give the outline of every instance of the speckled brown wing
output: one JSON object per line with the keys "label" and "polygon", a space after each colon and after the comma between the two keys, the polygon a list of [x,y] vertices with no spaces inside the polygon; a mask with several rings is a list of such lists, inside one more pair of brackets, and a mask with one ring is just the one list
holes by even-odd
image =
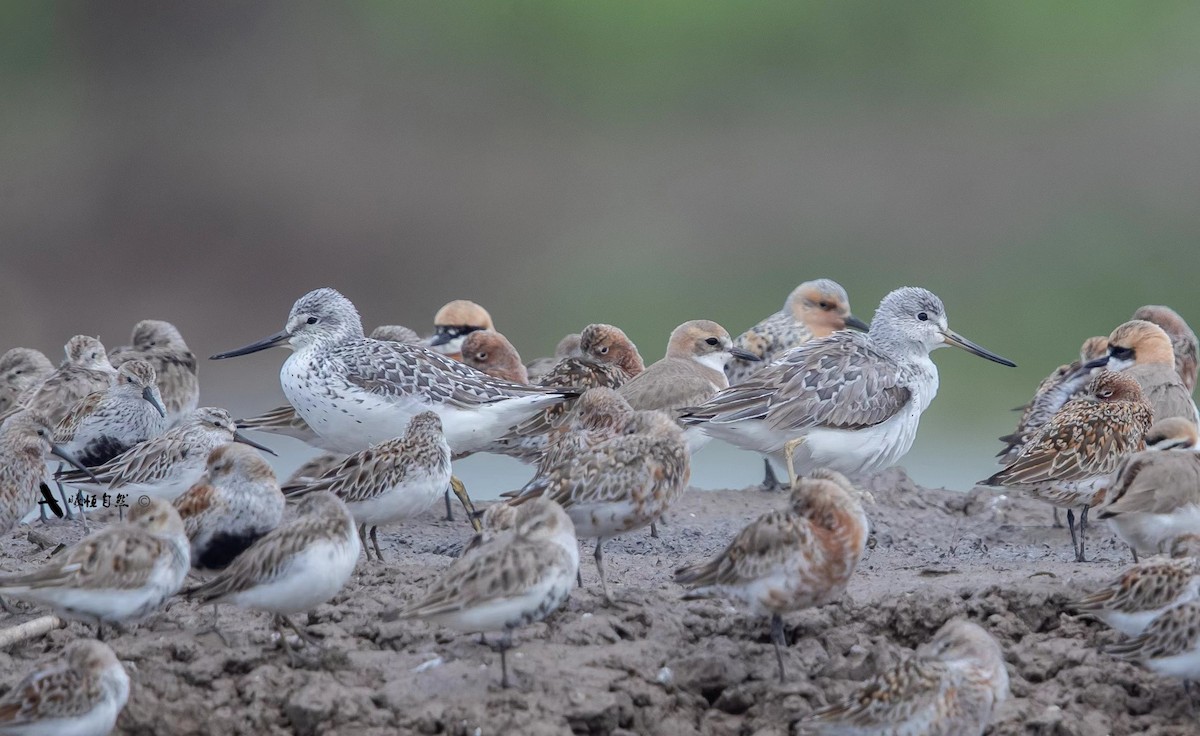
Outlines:
{"label": "speckled brown wing", "polygon": [[[95,476],[112,490],[118,490],[131,483],[152,483],[168,476],[175,465],[187,458],[190,452],[195,452],[177,435],[169,432],[135,446],[129,450],[106,463],[93,469]],[[63,482],[85,482],[89,478],[78,470],[59,475]]]}
{"label": "speckled brown wing", "polygon": [[676,583],[687,586],[737,585],[766,576],[783,563],[798,550],[810,548],[814,542],[810,521],[789,510],[780,510],[767,513],[742,529],[721,553],[708,562],[678,569],[675,574]]}
{"label": "speckled brown wing", "polygon": [[567,553],[557,544],[527,540],[512,536],[511,541],[499,539],[477,546],[470,552],[457,559],[437,577],[423,597],[409,605],[402,614],[403,618],[431,617],[451,613],[482,604],[518,597],[537,585],[550,571],[570,568],[571,562]]}
{"label": "speckled brown wing", "polygon": [[280,488],[285,496],[295,496],[322,490],[330,491],[346,502],[360,502],[374,497],[383,491],[403,483],[418,465],[397,460],[394,443],[390,442],[373,448],[350,455],[317,479],[286,484]]}
{"label": "speckled brown wing", "polygon": [[110,527],[86,539],[55,557],[47,564],[31,572],[0,576],[0,588],[31,588],[68,587],[88,589],[131,589],[143,587],[164,556],[171,555],[169,543],[133,526],[123,524]]}
{"label": "speckled brown wing", "polygon": [[1200,572],[1195,558],[1156,560],[1142,563],[1122,572],[1118,578],[1099,590],[1083,598],[1072,605],[1074,609],[1082,612],[1113,611],[1130,613],[1161,608],[1175,602],[1183,591]]}
{"label": "speckled brown wing", "polygon": [[734,359],[727,364],[725,371],[731,386],[742,382],[782,355],[786,350],[811,339],[813,335],[787,311],[780,311],[769,316],[736,338],[733,342],[734,346],[761,357],[761,362],[756,362]]}
{"label": "speckled brown wing", "polygon": [[78,429],[85,419],[94,413],[104,397],[105,392],[94,392],[73,404],[55,427],[54,441],[59,444],[65,444],[73,440]]}
{"label": "speckled brown wing", "polygon": [[21,726],[51,719],[82,715],[91,709],[100,695],[97,681],[70,667],[64,661],[57,661],[32,673],[0,698],[0,730],[6,733]]}
{"label": "speckled brown wing", "polygon": [[1113,644],[1107,645],[1104,649],[1105,653],[1124,660],[1139,660],[1154,659],[1183,654],[1195,648],[1200,641],[1200,603],[1188,602],[1167,610],[1157,617],[1146,629],[1142,635]]}
{"label": "speckled brown wing", "polygon": [[1151,422],[1150,409],[1143,404],[1130,402],[1098,402],[1087,400],[1071,401],[1045,425],[1028,443],[1014,462],[984,482],[988,485],[1011,486],[1026,486],[1086,480],[1111,473],[1124,455],[1144,449],[1143,437]]}
{"label": "speckled brown wing", "polygon": [[1018,457],[1021,450],[1036,433],[1043,426],[1070,400],[1076,396],[1085,388],[1090,375],[1073,376],[1080,363],[1076,361],[1059,367],[1052,373],[1041,381],[1031,401],[1024,408],[1016,429],[1013,433],[998,438],[1006,445],[997,455],[1003,465],[1010,463]]}
{"label": "speckled brown wing", "polygon": [[183,521],[187,537],[191,540],[203,525],[203,519],[219,502],[219,490],[206,481],[201,481],[190,488],[172,502]]}
{"label": "speckled brown wing", "polygon": [[820,733],[838,733],[843,731],[860,734],[873,733],[886,734],[897,732],[901,726],[907,726],[905,733],[935,733],[936,721],[952,681],[948,666],[940,661],[911,657],[887,672],[875,677],[843,702],[818,709],[799,722],[801,732]]}
{"label": "speckled brown wing", "polygon": [[899,384],[901,376],[892,361],[869,344],[863,333],[840,332],[794,348],[744,382],[721,392],[702,405],[684,410],[684,423],[707,421],[717,424],[755,419],[762,420],[773,430],[790,430],[817,427],[854,430],[876,425],[896,415],[910,400],[912,392]]}
{"label": "speckled brown wing", "polygon": [[238,419],[236,424],[239,429],[250,429],[275,433],[300,438],[316,434],[291,405],[285,405],[268,411],[256,416]]}

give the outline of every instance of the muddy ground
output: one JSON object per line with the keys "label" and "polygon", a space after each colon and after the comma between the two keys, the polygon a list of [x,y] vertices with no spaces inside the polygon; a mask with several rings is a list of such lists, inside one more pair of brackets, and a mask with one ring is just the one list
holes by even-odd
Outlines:
{"label": "muddy ground", "polygon": [[[863,480],[873,493],[874,541],[843,601],[787,617],[787,684],[778,683],[766,622],[718,601],[683,602],[670,574],[677,565],[713,555],[745,522],[785,501],[784,495],[755,489],[689,492],[672,511],[657,540],[643,530],[607,543],[605,556],[616,596],[630,602],[623,610],[603,606],[588,541],[583,555],[584,585],[550,621],[523,630],[509,659],[516,687],[499,688],[499,657],[475,638],[396,618],[405,601],[451,561],[450,555],[470,534],[466,524],[429,519],[380,533],[387,562],[361,562],[352,582],[336,599],[308,615],[307,623],[326,645],[305,650],[296,669],[282,656],[266,615],[223,607],[221,619],[230,647],[213,634],[199,634],[211,613],[181,600],[153,619],[109,640],[135,683],[117,734],[614,734],[791,734],[793,720],[846,693],[877,669],[929,637],[949,616],[966,616],[984,625],[1002,642],[1012,681],[1012,696],[995,717],[991,734],[1195,734],[1200,727],[1182,686],[1098,654],[1097,645],[1117,637],[1102,625],[1064,613],[1064,603],[1112,576],[1129,562],[1108,530],[1095,526],[1089,540],[1090,563],[1074,564],[1066,529],[1051,529],[1049,508],[1030,500],[980,489],[969,494],[917,488],[898,470]],[[0,688],[8,688],[34,664],[88,631],[76,624],[0,653]],[[24,569],[46,559],[50,551],[30,542],[27,526],[3,537],[3,569]],[[34,531],[56,541],[79,537],[78,525],[58,523]],[[45,613],[27,607],[0,623],[5,627]]]}

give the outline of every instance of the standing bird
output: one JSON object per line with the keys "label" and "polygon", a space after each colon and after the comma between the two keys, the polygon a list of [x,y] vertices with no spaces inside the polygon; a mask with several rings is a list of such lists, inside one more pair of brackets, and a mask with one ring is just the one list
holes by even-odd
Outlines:
{"label": "standing bird", "polygon": [[766,513],[741,530],[724,550],[710,561],[677,569],[675,582],[691,589],[684,599],[727,597],[743,603],[756,613],[771,614],[771,636],[777,658],[780,682],[785,680],[783,649],[786,645],[782,614],[830,603],[842,595],[865,550],[870,525],[859,499],[863,494],[838,472],[819,468],[808,477],[798,479],[793,488],[789,508]]}
{"label": "standing bird", "polygon": [[208,455],[204,477],[173,501],[173,505],[180,515],[189,541],[192,567],[203,571],[222,570],[259,539],[280,525],[284,516],[285,500],[271,466],[253,449],[243,444],[230,443],[219,446]]}
{"label": "standing bird", "polygon": [[[346,504],[359,527],[359,533],[364,553],[370,560],[370,552],[366,545],[366,530],[370,527],[370,538],[377,559],[383,560],[376,536],[378,526],[416,517],[428,511],[452,483],[450,450],[443,433],[440,420],[434,412],[423,412],[412,419],[404,436],[392,439],[351,455],[318,478],[284,486],[283,493],[289,497],[301,496],[317,491],[330,491]],[[474,508],[460,483],[453,486],[470,518],[474,518]]]}
{"label": "standing bird", "polygon": [[463,341],[461,348],[462,360],[466,365],[495,378],[515,383],[528,384],[529,380],[527,372],[516,349],[505,336],[492,330],[481,330],[470,333]]}
{"label": "standing bird", "polygon": [[1084,364],[1079,372],[1104,367],[1111,371],[1122,371],[1136,380],[1153,409],[1153,420],[1157,421],[1173,417],[1181,417],[1195,423],[1200,423],[1200,412],[1175,369],[1175,356],[1169,336],[1163,329],[1149,322],[1134,320],[1117,327],[1109,337],[1108,354]]}
{"label": "standing bird", "polygon": [[531,381],[537,382],[563,359],[581,356],[580,343],[581,337],[579,333],[570,333],[562,338],[557,344],[552,356],[537,358],[526,364],[528,376]]}
{"label": "standing bird", "polygon": [[870,681],[843,702],[818,709],[797,723],[799,733],[847,736],[982,736],[995,712],[1009,695],[1009,678],[1002,652],[996,640],[980,626],[962,619],[952,619],[942,626],[931,641],[919,647],[915,654]]}
{"label": "standing bird", "polygon": [[454,360],[461,360],[462,342],[467,335],[475,331],[495,329],[491,316],[481,305],[468,300],[455,300],[446,304],[437,311],[434,318],[434,333],[426,342],[427,347]]}
{"label": "standing bird", "polygon": [[1200,534],[1200,453],[1197,446],[1200,441],[1196,425],[1182,418],[1176,417],[1154,423],[1145,435],[1146,450],[1126,456],[1116,470],[1105,494],[1104,501],[1096,510],[1099,519],[1108,521],[1121,539],[1129,545],[1136,561],[1138,552],[1152,554],[1162,551],[1168,542],[1182,535]]}
{"label": "standing bird", "polygon": [[283,632],[283,625],[289,627],[304,641],[315,643],[312,635],[295,625],[288,616],[308,611],[335,596],[349,580],[360,552],[360,544],[353,517],[344,503],[331,493],[322,491],[309,494],[299,505],[297,518],[283,524],[258,540],[214,578],[186,592],[188,597],[201,603],[230,603],[237,606],[271,613],[282,645],[290,660],[295,663],[294,654]]}
{"label": "standing bird", "polygon": [[[1093,378],[1084,397],[1070,401],[1025,445],[1016,460],[980,484],[990,486],[1016,487],[1026,490],[1036,497],[1067,510],[1068,525],[1077,562],[1084,562],[1084,536],[1088,511],[1100,490],[1108,484],[1110,476],[1125,456],[1144,449],[1144,437],[1151,424],[1151,409],[1136,381],[1123,373],[1104,371]],[[1082,506],[1079,533],[1076,538],[1073,510]]]}
{"label": "standing bird", "polygon": [[109,362],[104,346],[95,338],[83,335],[77,335],[69,340],[64,348],[65,360],[44,382],[30,389],[16,400],[4,418],[20,409],[32,409],[46,416],[53,424],[59,422],[76,402],[90,394],[108,389],[116,381],[116,371]]}
{"label": "standing bird", "polygon": [[106,391],[93,393],[76,403],[55,428],[55,441],[82,463],[90,467],[103,464],[136,445],[162,434],[168,426],[167,413],[156,382],[156,371],[150,363],[140,360],[123,362],[118,370],[116,383]]}
{"label": "standing bird", "polygon": [[17,347],[9,350],[0,357],[0,416],[10,410],[15,404],[18,398],[40,384],[54,372],[54,366],[44,354],[34,349]]}
{"label": "standing bird", "polygon": [[184,422],[156,437],[139,444],[86,474],[79,472],[60,473],[57,478],[65,484],[98,493],[111,491],[131,498],[142,494],[171,501],[198,482],[205,472],[208,455],[218,446],[231,442],[239,442],[272,454],[272,450],[248,439],[238,432],[228,412],[220,408],[202,407],[192,413]]}
{"label": "standing bird", "polygon": [[413,330],[407,327],[398,325],[379,325],[369,335],[370,339],[410,344],[415,344],[421,341],[420,336]]}
{"label": "standing bird", "polygon": [[97,627],[97,638],[103,639],[103,625],[141,620],[158,609],[180,589],[190,567],[189,547],[182,520],[171,504],[160,499],[151,499],[145,504],[134,504],[128,522],[112,524],[53,557],[46,564],[31,572],[0,575],[0,596],[18,598],[50,607],[59,617],[94,623]]}
{"label": "standing bird", "polygon": [[512,646],[512,632],[516,629],[541,620],[557,610],[567,598],[575,583],[579,566],[578,544],[571,518],[555,503],[540,498],[522,505],[511,520],[512,530],[498,532],[457,559],[437,578],[431,586],[402,612],[401,618],[423,618],[466,633],[503,632],[497,648],[501,657],[503,688],[509,687],[506,653]]}
{"label": "standing bird", "polygon": [[[734,345],[727,331],[717,323],[707,320],[693,320],[680,325],[673,330],[669,339],[665,357],[649,366],[640,374],[618,388],[618,393],[636,410],[662,410],[674,416],[683,408],[700,404],[729,386],[724,370],[731,359],[737,358],[748,361],[760,361],[760,357]],[[694,452],[708,439],[697,429],[692,429],[687,434],[690,449]]]}
{"label": "standing bird", "polygon": [[113,730],[118,716],[128,700],[130,685],[129,677],[111,648],[98,640],[74,640],[66,646],[60,657],[41,665],[0,698],[0,734],[11,736],[106,736]]}
{"label": "standing bird", "polygon": [[[597,387],[618,388],[644,371],[644,364],[636,346],[620,328],[605,324],[591,324],[581,332],[581,357],[564,359],[542,378],[539,385],[549,388],[583,391]],[[547,446],[549,434],[561,421],[570,408],[567,402],[548,407],[517,424],[495,442],[486,448],[487,451],[503,454],[528,462],[538,461]]]}
{"label": "standing bird", "polygon": [[578,395],[575,390],[549,390],[496,380],[446,357],[419,346],[365,339],[360,318],[352,303],[334,289],[321,288],[304,295],[293,305],[284,330],[243,348],[216,355],[212,359],[225,359],[283,345],[295,350],[282,366],[280,377],[284,393],[302,419],[335,449],[349,453],[402,434],[413,416],[429,409],[439,414],[452,452],[465,453],[482,449],[510,427],[547,407]]}
{"label": "standing bird", "polygon": [[801,476],[823,466],[847,474],[870,472],[893,465],[907,453],[915,439],[921,414],[932,402],[938,387],[938,371],[929,354],[940,347],[954,346],[1008,367],[1016,364],[977,345],[949,329],[942,300],[923,288],[905,287],[889,293],[880,304],[868,332],[840,331],[793,348],[750,378],[721,392],[703,404],[684,411],[683,423],[701,425],[706,434],[744,449],[758,452],[794,466]]}
{"label": "standing bird", "polygon": [[1195,333],[1181,316],[1169,307],[1157,305],[1146,305],[1136,310],[1131,319],[1148,321],[1162,328],[1170,337],[1175,357],[1175,368],[1182,382],[1190,394],[1196,387],[1200,355],[1200,347]]}
{"label": "standing bird", "polygon": [[113,365],[119,368],[122,363],[131,360],[143,360],[150,363],[155,369],[157,383],[166,409],[169,426],[175,426],[199,406],[198,362],[176,327],[168,322],[157,320],[142,320],[134,326],[131,338],[131,345],[117,348],[111,355]]}
{"label": "standing bird", "polygon": [[603,544],[611,537],[647,526],[658,520],[687,487],[690,476],[690,459],[683,433],[670,417],[660,412],[641,412],[627,426],[624,433],[566,460],[530,481],[509,503],[517,507],[539,496],[559,503],[570,517],[579,538],[597,539],[594,555],[605,600],[611,604],[613,600],[608,589],[603,561]]}
{"label": "standing bird", "polygon": [[1200,559],[1196,555],[1200,550],[1200,537],[1188,535],[1173,540],[1170,559],[1157,558],[1134,564],[1107,585],[1068,607],[1082,613],[1096,617],[1112,628],[1127,636],[1139,636],[1162,613],[1183,603],[1200,600]]}
{"label": "standing bird", "polygon": [[13,415],[0,426],[0,534],[9,531],[30,511],[37,506],[39,490],[42,486],[49,453],[62,458],[86,475],[91,473],[79,461],[54,442],[54,432],[47,418],[31,410],[23,410]]}
{"label": "standing bird", "polygon": [[1108,347],[1108,337],[1097,336],[1086,339],[1081,347],[1078,359],[1060,367],[1040,382],[1031,401],[1024,407],[1017,429],[1011,434],[998,438],[1007,445],[997,455],[1002,465],[1007,465],[1016,459],[1025,443],[1068,401],[1081,395],[1099,367],[1086,371],[1081,371],[1079,366],[1107,355]]}

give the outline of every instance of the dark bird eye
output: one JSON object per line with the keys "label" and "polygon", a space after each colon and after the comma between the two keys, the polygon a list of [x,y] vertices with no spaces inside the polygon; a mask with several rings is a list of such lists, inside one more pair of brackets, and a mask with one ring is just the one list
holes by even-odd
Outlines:
{"label": "dark bird eye", "polygon": [[719,344],[719,339],[714,337],[710,337],[705,340],[705,344],[706,343],[711,346],[715,346]]}
{"label": "dark bird eye", "polygon": [[828,302],[824,301],[820,301],[819,303],[819,307],[823,309],[828,309],[830,308],[830,304]]}
{"label": "dark bird eye", "polygon": [[601,354],[606,354],[609,352],[609,348],[606,346],[604,346],[599,348],[598,352]]}
{"label": "dark bird eye", "polygon": [[310,325],[314,325],[318,322],[318,318],[314,316],[307,318],[306,323]]}
{"label": "dark bird eye", "polygon": [[918,320],[923,321],[927,321],[929,317],[926,312],[922,311],[917,314]]}
{"label": "dark bird eye", "polygon": [[476,359],[481,361],[486,360],[487,356],[487,352],[481,352],[476,354]]}

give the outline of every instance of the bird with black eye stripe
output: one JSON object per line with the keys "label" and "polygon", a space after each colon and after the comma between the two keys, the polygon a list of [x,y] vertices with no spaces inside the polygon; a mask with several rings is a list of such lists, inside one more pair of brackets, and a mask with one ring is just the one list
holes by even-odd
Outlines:
{"label": "bird with black eye stripe", "polygon": [[434,333],[423,343],[426,347],[456,360],[462,360],[462,344],[467,335],[477,331],[495,329],[491,316],[481,305],[469,300],[459,299],[447,303],[436,312],[434,319]]}

